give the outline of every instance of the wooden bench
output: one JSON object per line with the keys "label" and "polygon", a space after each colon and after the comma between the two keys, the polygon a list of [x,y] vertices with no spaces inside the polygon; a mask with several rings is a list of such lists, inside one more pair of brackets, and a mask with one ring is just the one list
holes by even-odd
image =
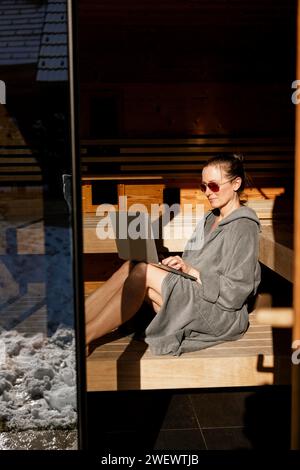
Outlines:
{"label": "wooden bench", "polygon": [[[274,200],[252,200],[248,202],[248,206],[253,208],[257,213],[260,219],[262,227],[262,231],[260,235],[260,243],[259,260],[265,265],[282,276],[292,283],[293,277],[293,228],[282,218],[287,214],[280,212],[274,214]],[[101,218],[93,214],[84,215],[84,254],[101,253],[116,253],[117,251],[115,240],[111,239],[101,240],[97,237],[96,228]],[[164,238],[163,245],[171,252],[182,252],[187,241],[187,238],[171,239]],[[176,217],[167,224],[170,229],[170,233],[172,233],[176,223],[180,223],[180,217]],[[191,220],[191,232],[197,222],[195,218]]]}
{"label": "wooden bench", "polygon": [[[150,352],[146,343],[141,340],[135,339],[134,333],[122,334],[122,330],[116,330],[93,343],[93,351],[87,359],[87,391],[98,391],[201,388],[238,387],[282,384],[289,384],[291,379],[291,328],[274,328],[267,322],[258,321],[255,308],[249,315],[249,328],[243,337],[236,341],[225,342],[210,348],[189,353],[185,353],[178,357],[168,355],[160,356],[153,356]],[[86,283],[86,296],[102,284],[101,282]],[[264,305],[264,294],[262,300],[260,307]],[[281,312],[281,324],[283,312]]]}
{"label": "wooden bench", "polygon": [[154,389],[199,388],[255,386],[270,384],[286,384],[290,382],[290,331],[286,329],[280,339],[271,326],[257,323],[255,312],[249,315],[250,326],[244,337],[236,341],[223,343],[207,349],[189,353],[185,353],[178,357],[170,356],[152,356],[147,347],[146,343],[134,339],[133,334],[122,337],[118,332],[114,332],[102,339],[101,343],[87,359],[87,391],[121,390]]}

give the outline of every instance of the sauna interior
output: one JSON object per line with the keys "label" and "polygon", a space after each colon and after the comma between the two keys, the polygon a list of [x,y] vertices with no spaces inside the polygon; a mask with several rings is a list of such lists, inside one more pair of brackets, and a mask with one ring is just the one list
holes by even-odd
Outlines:
{"label": "sauna interior", "polygon": [[[146,0],[86,0],[79,2],[78,19],[81,171],[84,251],[84,287],[86,296],[99,287],[121,264],[113,241],[104,241],[97,238],[96,227],[101,217],[95,213],[100,204],[109,203],[118,209],[118,196],[127,196],[128,205],[142,202],[149,210],[152,203],[204,204],[207,211],[207,203],[199,188],[203,163],[213,154],[227,152],[243,153],[251,185],[245,190],[244,199],[257,212],[262,224],[259,258],[263,273],[259,301],[264,305],[289,308],[292,304],[293,258],[293,212],[295,107],[292,103],[292,83],[295,78],[296,38],[296,2],[283,0],[195,1],[165,0],[161,2]],[[250,327],[243,339],[238,342],[183,355],[176,359],[168,357],[152,358],[144,345],[134,340],[130,328],[97,344],[87,361],[87,382],[89,391],[205,387],[227,387],[290,383],[290,329],[273,326],[256,318],[255,307],[250,316]],[[186,240],[166,240],[162,244],[170,254],[182,252]]]}

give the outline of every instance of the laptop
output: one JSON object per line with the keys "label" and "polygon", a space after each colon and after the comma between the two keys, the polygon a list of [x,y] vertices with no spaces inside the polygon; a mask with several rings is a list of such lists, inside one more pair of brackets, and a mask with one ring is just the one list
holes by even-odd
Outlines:
{"label": "laptop", "polygon": [[119,258],[126,260],[145,262],[164,270],[184,277],[196,281],[196,277],[165,265],[160,262],[154,237],[152,225],[149,215],[145,212],[136,213],[124,212],[120,211],[118,212],[110,212],[109,215],[115,237]]}

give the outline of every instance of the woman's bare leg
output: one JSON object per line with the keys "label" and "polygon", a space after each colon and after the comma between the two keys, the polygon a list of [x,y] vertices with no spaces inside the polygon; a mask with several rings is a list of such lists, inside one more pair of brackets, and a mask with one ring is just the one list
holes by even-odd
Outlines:
{"label": "woman's bare leg", "polygon": [[88,322],[86,329],[86,342],[88,344],[95,339],[113,330],[131,318],[140,308],[145,298],[148,287],[160,295],[161,293],[161,285],[163,280],[168,273],[151,265],[143,263],[138,263],[130,272],[124,283],[115,294],[94,319]]}
{"label": "woman's bare leg", "polygon": [[162,298],[160,293],[159,293],[154,289],[149,287],[147,290],[145,297],[145,301],[150,304],[155,312],[156,313],[158,313],[162,305]]}
{"label": "woman's bare leg", "polygon": [[130,271],[133,267],[129,261],[126,261],[105,283],[88,296],[85,302],[85,318],[86,324],[95,319],[100,312],[116,293],[123,285]]}

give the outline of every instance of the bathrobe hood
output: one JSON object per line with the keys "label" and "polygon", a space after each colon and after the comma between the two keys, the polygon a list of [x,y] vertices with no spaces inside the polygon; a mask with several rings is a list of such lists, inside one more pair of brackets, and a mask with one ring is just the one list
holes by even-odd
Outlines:
{"label": "bathrobe hood", "polygon": [[[239,219],[248,219],[254,221],[258,226],[260,232],[261,230],[261,225],[258,217],[256,213],[252,208],[246,206],[242,206],[230,213],[229,215],[219,222],[218,227],[221,227]],[[209,210],[205,215],[205,219],[207,219],[211,214],[215,214],[217,210]]]}

